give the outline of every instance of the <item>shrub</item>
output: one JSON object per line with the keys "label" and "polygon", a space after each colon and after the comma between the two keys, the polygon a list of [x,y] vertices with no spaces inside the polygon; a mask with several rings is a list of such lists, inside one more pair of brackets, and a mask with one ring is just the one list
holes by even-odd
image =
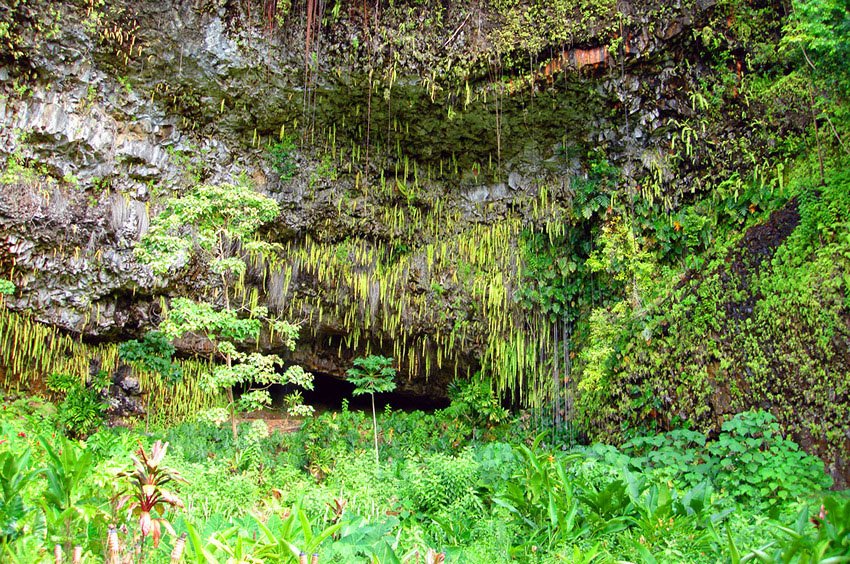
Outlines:
{"label": "shrub", "polygon": [[677,430],[661,435],[635,438],[623,445],[623,452],[633,458],[627,462],[630,469],[641,472],[651,471],[656,482],[671,480],[684,490],[691,488],[705,480],[711,480],[717,489],[734,497],[736,501],[764,510],[774,509],[788,502],[829,487],[833,481],[825,472],[822,461],[800,450],[794,442],[784,438],[774,416],[764,411],[749,411],[737,415],[722,425],[720,434],[716,440],[710,442],[700,433],[684,430]]}
{"label": "shrub", "polygon": [[108,406],[103,398],[103,390],[108,384],[108,376],[105,371],[101,371],[85,385],[81,383],[79,377],[66,374],[53,374],[48,378],[47,386],[50,390],[64,394],[64,398],[58,407],[58,419],[71,436],[78,437],[85,437],[92,433],[104,422],[106,411]]}
{"label": "shrub", "polygon": [[294,177],[297,167],[294,158],[296,147],[293,136],[285,136],[278,142],[273,144],[268,148],[267,157],[269,164],[274,172],[280,177],[280,180],[285,182],[290,180]]}
{"label": "shrub", "polygon": [[456,457],[438,453],[424,456],[416,460],[407,461],[404,470],[404,480],[403,496],[412,511],[427,514],[431,514],[458,508],[469,509],[478,501],[473,487],[476,482],[477,465],[468,454]]}

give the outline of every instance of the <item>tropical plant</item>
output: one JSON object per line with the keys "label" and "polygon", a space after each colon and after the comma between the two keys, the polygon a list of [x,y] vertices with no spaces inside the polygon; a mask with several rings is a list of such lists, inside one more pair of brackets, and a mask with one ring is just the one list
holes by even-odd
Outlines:
{"label": "tropical plant", "polygon": [[180,380],[182,376],[182,371],[179,365],[172,361],[175,349],[169,340],[161,331],[150,331],[140,340],[130,340],[120,344],[118,348],[121,359],[138,367],[159,374],[168,382],[175,382]]}
{"label": "tropical plant", "polygon": [[42,503],[45,514],[48,535],[51,540],[65,545],[65,549],[68,553],[74,541],[81,540],[80,535],[86,532],[86,525],[93,521],[105,522],[106,514],[101,507],[104,501],[86,487],[86,482],[94,468],[94,460],[91,452],[78,446],[73,441],[60,436],[55,444],[51,444],[47,439],[39,436],[39,441],[47,455],[47,464],[44,470],[47,484]]}
{"label": "tropical plant", "polygon": [[25,505],[23,498],[23,492],[34,479],[40,474],[43,470],[30,468],[30,451],[26,450],[20,456],[8,451],[0,452],[0,545],[5,545],[15,540],[22,532],[24,520],[33,508]]}
{"label": "tropical plant", "polygon": [[169,483],[183,480],[178,473],[162,465],[169,444],[157,440],[152,446],[149,455],[141,445],[132,458],[134,469],[120,473],[117,477],[127,479],[130,483],[131,493],[119,497],[117,505],[118,510],[126,507],[129,514],[137,517],[140,535],[140,562],[143,558],[145,541],[150,536],[153,540],[154,547],[158,547],[163,528],[175,536],[174,529],[164,515],[169,509],[184,508],[183,502],[174,494],[163,488]]}
{"label": "tropical plant", "polygon": [[102,391],[108,385],[108,374],[104,371],[100,371],[88,382],[83,384],[79,377],[67,374],[52,374],[47,380],[47,386],[49,390],[65,394],[64,398],[58,406],[58,418],[68,432],[73,436],[82,438],[87,436],[96,430],[104,421],[108,405],[104,400]]}
{"label": "tropical plant", "polygon": [[[137,257],[159,275],[184,266],[192,255],[208,262],[211,272],[218,277],[219,303],[212,295],[209,301],[198,302],[184,298],[174,298],[159,329],[166,336],[174,340],[190,333],[204,336],[213,344],[212,356],[224,360],[224,364],[206,375],[201,382],[202,389],[211,392],[223,390],[227,397],[234,440],[238,436],[237,411],[255,409],[271,402],[265,389],[273,383],[289,383],[308,388],[312,387],[312,376],[299,367],[290,367],[281,375],[277,370],[284,365],[280,356],[240,352],[236,345],[258,341],[263,327],[268,327],[271,336],[276,336],[286,348],[293,351],[298,333],[298,326],[268,316],[268,309],[253,302],[238,306],[233,299],[236,284],[240,284],[247,269],[247,259],[242,256],[232,256],[231,247],[240,244],[242,252],[266,257],[274,251],[275,246],[255,239],[255,235],[261,226],[275,218],[279,212],[277,202],[252,190],[245,181],[238,184],[200,185],[185,197],[168,200],[163,211],[152,221],[150,229],[135,249]],[[249,388],[238,404],[234,396],[233,387],[241,383]]]}
{"label": "tropical plant", "polygon": [[312,415],[314,411],[313,407],[309,405],[305,405],[303,401],[303,395],[299,389],[287,395],[284,399],[287,409],[287,414],[292,417],[306,417]]}
{"label": "tropical plant", "polygon": [[850,562],[850,499],[834,495],[826,496],[815,515],[811,515],[809,509],[805,507],[799,512],[793,524],[788,526],[775,522],[771,524],[779,533],[779,539],[758,549],[754,549],[742,556],[735,542],[727,530],[728,544],[733,564],[737,564],[750,561],[759,562],[793,562],[811,564],[826,564]]}
{"label": "tropical plant", "polygon": [[504,489],[492,499],[495,504],[505,509],[518,527],[524,532],[523,541],[514,546],[512,551],[516,554],[526,553],[542,546],[549,550],[561,542],[577,540],[589,530],[580,511],[580,502],[572,480],[567,473],[566,464],[582,458],[578,453],[557,457],[539,448],[543,435],[539,435],[531,446],[519,445],[516,451],[519,455],[519,463],[511,479],[505,484]]}
{"label": "tropical plant", "polygon": [[284,514],[284,518],[272,520],[265,522],[255,516],[255,521],[262,534],[255,551],[255,555],[267,561],[280,562],[295,562],[301,555],[317,553],[320,546],[338,532],[342,525],[341,523],[333,523],[327,526],[321,525],[316,527],[307,514],[300,506],[297,505]]}
{"label": "tropical plant", "polygon": [[474,378],[469,380],[456,379],[451,382],[448,389],[448,393],[451,404],[445,411],[449,416],[466,420],[475,427],[498,424],[507,419],[508,411],[500,403],[498,398],[494,392],[489,379]]}
{"label": "tropical plant", "polygon": [[379,457],[378,434],[374,395],[378,393],[385,393],[393,391],[397,386],[393,380],[397,371],[392,367],[393,359],[377,355],[371,355],[367,357],[361,357],[354,360],[354,366],[347,371],[347,380],[356,387],[352,392],[355,396],[368,393],[371,398],[375,455],[375,468],[379,468]]}

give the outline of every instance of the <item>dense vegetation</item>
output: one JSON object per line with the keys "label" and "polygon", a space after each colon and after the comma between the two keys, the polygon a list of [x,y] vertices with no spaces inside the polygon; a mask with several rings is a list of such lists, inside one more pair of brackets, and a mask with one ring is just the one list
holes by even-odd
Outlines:
{"label": "dense vegetation", "polygon": [[[458,35],[471,17],[420,1],[377,3],[385,15],[335,3],[314,23],[320,2],[306,0],[303,114],[274,116],[237,127],[239,141],[274,176],[261,195],[256,180],[243,173],[233,182],[209,183],[205,151],[168,149],[184,176],[173,185],[152,186],[142,207],[152,215],[130,252],[154,282],[139,290],[160,307],[136,340],[87,344],[3,305],[27,291],[11,253],[0,257],[0,362],[5,396],[0,419],[0,560],[25,563],[69,559],[116,562],[294,562],[316,553],[321,562],[769,562],[850,562],[850,499],[844,491],[850,470],[850,140],[850,5],[847,0],[719,0],[700,12],[701,26],[682,36],[669,30],[682,14],[662,3],[571,0],[484,2],[476,37],[463,52],[428,35],[430,27]],[[185,84],[150,86],[130,15],[101,1],[70,2],[65,12],[35,0],[1,1],[0,60],[16,80],[6,95],[23,99],[38,85],[38,56],[62,32],[63,18],[80,17],[98,58],[124,85],[127,100],[141,98],[182,119],[183,128],[213,134],[229,100],[223,91],[198,93]],[[300,337],[347,360],[355,395],[370,394],[370,412],[349,409],[315,414],[302,401],[314,378],[290,358]],[[655,128],[650,144],[630,111],[630,97],[652,96],[626,77],[626,64],[671,77],[678,113]],[[449,407],[432,413],[376,410],[375,395],[436,374],[452,376]],[[54,189],[80,186],[23,153],[40,138],[21,131],[0,178],[3,187],[30,187],[48,200]],[[510,185],[508,156],[519,169],[525,146],[506,147],[503,137],[534,130],[540,177],[508,203],[463,200],[472,188]],[[126,387],[142,390],[148,414],[119,429],[105,426],[118,368],[134,373]],[[342,60],[369,78],[347,76],[347,114],[312,91],[315,74]],[[220,14],[231,28],[257,32],[248,3],[203,1],[194,8],[201,14]],[[320,61],[316,35],[347,25],[365,38]],[[261,2],[264,34],[296,25],[293,2]],[[639,35],[670,38],[677,53],[638,63],[630,42]],[[289,393],[274,414],[297,424],[294,432],[282,434],[248,412],[272,406],[271,385]],[[274,224],[282,215],[316,203],[320,212],[302,233]],[[100,180],[86,188],[92,210],[109,197]],[[501,130],[506,106],[520,113],[525,127]],[[564,134],[547,122],[570,110]],[[424,114],[413,134],[402,111]],[[396,86],[396,67],[417,79]],[[296,205],[285,190],[301,176]],[[575,72],[576,82],[554,80],[561,73]]]}
{"label": "dense vegetation", "polygon": [[262,419],[245,423],[235,442],[229,428],[203,418],[145,433],[103,428],[80,443],[56,434],[57,408],[36,398],[7,403],[0,420],[5,441],[0,459],[3,484],[1,514],[3,561],[27,563],[50,560],[54,543],[67,554],[80,545],[85,561],[102,561],[108,534],[117,535],[117,551],[138,561],[165,562],[186,533],[184,562],[296,562],[300,553],[319,553],[322,562],[435,562],[439,552],[449,561],[522,562],[706,562],[729,561],[837,562],[847,555],[850,530],[850,498],[820,493],[830,482],[820,462],[783,437],[775,419],[765,412],[746,412],[727,422],[714,439],[690,430],[635,438],[618,448],[601,445],[566,449],[529,434],[527,423],[518,419],[502,425],[488,424],[490,399],[480,391],[458,390],[451,408],[433,414],[384,411],[379,418],[382,466],[373,465],[371,416],[346,409],[313,417],[295,435],[270,434]]}

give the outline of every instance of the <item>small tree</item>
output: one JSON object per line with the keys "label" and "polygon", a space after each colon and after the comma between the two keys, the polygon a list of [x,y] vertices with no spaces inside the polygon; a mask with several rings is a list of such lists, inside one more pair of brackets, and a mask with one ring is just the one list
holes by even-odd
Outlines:
{"label": "small tree", "polygon": [[[139,243],[135,251],[140,261],[150,265],[157,275],[182,268],[194,256],[206,261],[210,269],[218,278],[218,284],[205,302],[175,297],[159,329],[172,340],[190,333],[205,336],[212,344],[211,357],[222,359],[224,363],[202,378],[200,385],[204,390],[224,390],[228,400],[233,438],[238,438],[236,415],[238,411],[256,409],[272,402],[266,388],[274,383],[290,383],[312,390],[312,375],[297,366],[290,367],[282,375],[276,370],[284,365],[280,356],[239,352],[237,345],[258,342],[263,326],[268,327],[273,335],[278,335],[289,350],[294,349],[299,327],[286,321],[269,318],[268,309],[253,302],[236,305],[233,300],[235,288],[244,281],[247,263],[243,256],[232,256],[231,249],[237,246],[243,253],[267,256],[275,251],[274,245],[256,239],[257,232],[262,225],[276,218],[279,212],[277,203],[272,199],[253,191],[245,182],[234,185],[201,185],[185,196],[168,200],[163,211],[152,222],[149,230]],[[238,403],[234,400],[233,387],[238,384],[258,386],[243,394]]]}
{"label": "small tree", "polygon": [[392,367],[393,359],[376,355],[354,359],[354,366],[347,371],[347,380],[355,386],[353,395],[370,394],[373,418],[373,429],[375,450],[376,470],[379,465],[379,457],[378,436],[374,394],[390,392],[396,388],[396,384],[393,380],[397,371]]}

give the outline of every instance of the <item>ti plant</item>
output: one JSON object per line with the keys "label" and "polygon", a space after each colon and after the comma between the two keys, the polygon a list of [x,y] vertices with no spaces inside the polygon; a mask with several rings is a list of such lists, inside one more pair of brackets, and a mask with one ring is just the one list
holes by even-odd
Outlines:
{"label": "ti plant", "polygon": [[373,428],[375,452],[375,469],[379,468],[379,457],[378,436],[374,394],[390,392],[397,387],[393,380],[397,371],[392,367],[393,359],[376,355],[369,356],[355,359],[353,367],[347,371],[347,380],[355,386],[353,393],[355,396],[368,393],[371,397],[371,401],[373,420]]}
{"label": "ti plant", "polygon": [[120,497],[117,504],[119,510],[126,507],[132,517],[138,518],[139,530],[141,537],[139,545],[142,552],[145,541],[150,535],[153,539],[154,547],[158,546],[164,528],[174,536],[174,530],[164,515],[169,508],[184,508],[183,503],[176,495],[163,488],[170,482],[185,481],[178,473],[162,465],[169,444],[157,440],[152,446],[149,454],[141,445],[132,458],[134,466],[133,470],[120,473],[118,477],[128,479],[130,483],[130,492]]}

